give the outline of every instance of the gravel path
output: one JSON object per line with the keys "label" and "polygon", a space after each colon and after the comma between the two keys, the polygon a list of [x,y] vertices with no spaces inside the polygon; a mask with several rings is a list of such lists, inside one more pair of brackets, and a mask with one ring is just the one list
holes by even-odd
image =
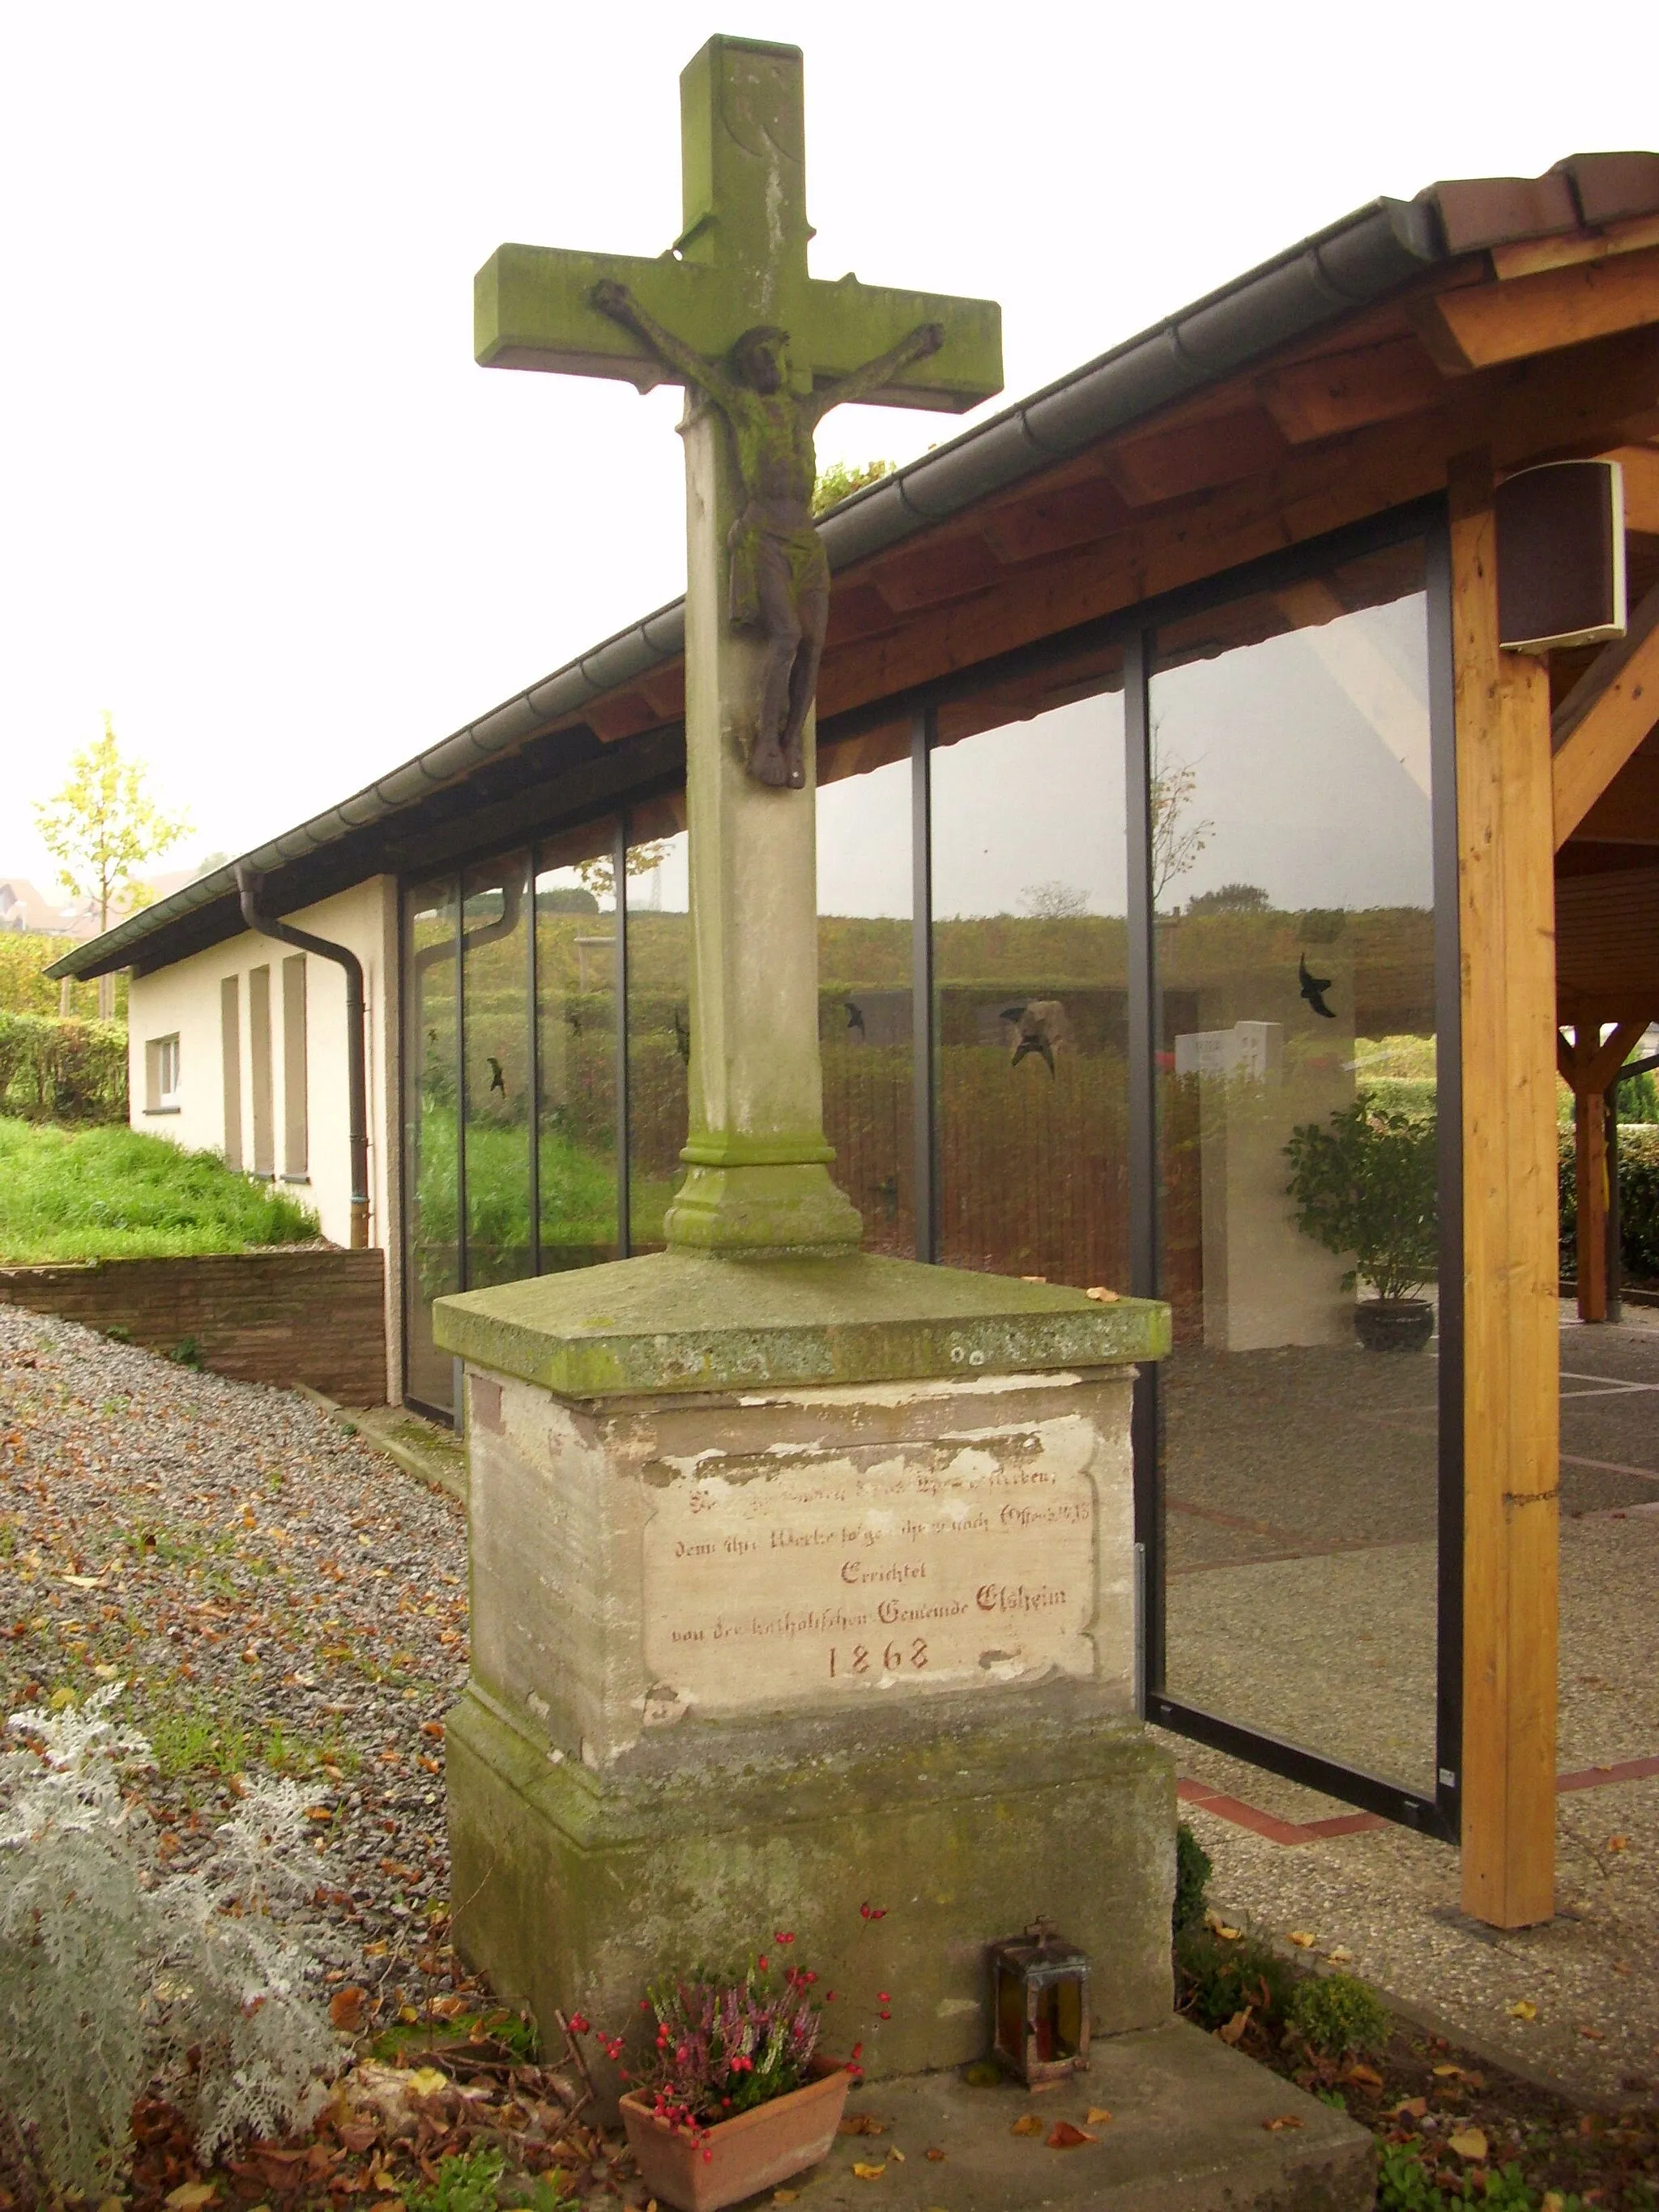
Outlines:
{"label": "gravel path", "polygon": [[0,1307],[0,1711],[121,1678],[131,1685],[119,1710],[152,1738],[159,1759],[152,1808],[172,1831],[174,1869],[210,1849],[213,1823],[233,1803],[236,1774],[263,1769],[300,1779],[315,1817],[331,1884],[321,1944],[331,1980],[361,1984],[391,2007],[416,2002],[449,1982],[442,1717],[466,1680],[466,1533],[459,1505],[417,1485],[305,1397],[188,1370],[70,1322]]}

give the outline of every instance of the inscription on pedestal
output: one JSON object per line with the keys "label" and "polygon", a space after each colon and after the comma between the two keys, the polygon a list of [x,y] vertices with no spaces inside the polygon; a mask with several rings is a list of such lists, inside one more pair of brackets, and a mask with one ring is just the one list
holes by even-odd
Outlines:
{"label": "inscription on pedestal", "polygon": [[1087,1460],[1094,1433],[1087,1423],[1065,1419],[981,1445],[878,1446],[788,1461],[769,1454],[672,1470],[663,1465],[645,1538],[645,1651],[653,1682],[647,1717],[667,1721],[691,1708],[724,1711],[878,1690],[890,1693],[1094,1673],[1095,1494]]}

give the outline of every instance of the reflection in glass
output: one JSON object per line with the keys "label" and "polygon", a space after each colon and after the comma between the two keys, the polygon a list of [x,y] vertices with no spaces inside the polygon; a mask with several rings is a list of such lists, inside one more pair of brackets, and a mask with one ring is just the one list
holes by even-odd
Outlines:
{"label": "reflection in glass", "polygon": [[[1168,1692],[1175,1698],[1431,1795],[1435,1784],[1437,1366],[1433,1346],[1436,1015],[1426,627],[1421,549],[1412,545],[1162,631],[1151,698],[1162,1291],[1175,1308],[1176,1353],[1161,1370]],[[1380,1291],[1416,1297],[1393,1350],[1376,1350]]]}
{"label": "reflection in glass", "polygon": [[587,826],[541,848],[535,884],[538,1047],[540,1109],[538,1184],[541,1269],[548,1273],[618,1257],[617,1209],[617,1082],[618,934],[614,883],[615,825],[608,821]]}
{"label": "reflection in glass", "polygon": [[663,1217],[685,1173],[678,1156],[688,1137],[688,1084],[691,1036],[690,1012],[690,931],[687,834],[675,824],[683,818],[683,799],[672,813],[665,804],[659,821],[641,813],[633,821],[626,882],[628,947],[627,1042],[630,1244],[635,1254],[663,1248]]}
{"label": "reflection in glass", "polygon": [[817,823],[820,1030],[825,1134],[837,1154],[830,1172],[863,1217],[866,1249],[901,1258],[915,1258],[913,1079],[911,772],[907,731],[900,734],[904,757],[870,767],[851,746],[819,756]]}
{"label": "reflection in glass", "polygon": [[439,1411],[453,1410],[453,1362],[433,1341],[430,1310],[433,1299],[460,1288],[458,1245],[456,884],[453,876],[410,886],[404,899],[406,1004],[404,1095],[406,1178],[404,1290],[407,1395]]}
{"label": "reflection in glass", "polygon": [[534,1272],[530,1203],[531,1094],[528,1006],[529,971],[526,856],[521,854],[467,872],[463,880],[463,925],[465,1178],[467,1245],[465,1278],[469,1290],[520,1279]]}
{"label": "reflection in glass", "polygon": [[1098,692],[951,742],[955,726],[986,720],[986,710],[944,710],[931,763],[939,1260],[950,1264],[1088,1286],[1127,1287],[1127,1066],[1125,787],[1121,692]]}

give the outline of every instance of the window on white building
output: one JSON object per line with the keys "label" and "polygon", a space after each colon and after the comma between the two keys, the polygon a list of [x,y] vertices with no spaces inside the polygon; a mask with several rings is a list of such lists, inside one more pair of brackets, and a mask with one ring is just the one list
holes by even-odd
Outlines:
{"label": "window on white building", "polygon": [[179,1109],[180,1057],[179,1036],[176,1033],[146,1042],[146,1110],[154,1113],[177,1112]]}

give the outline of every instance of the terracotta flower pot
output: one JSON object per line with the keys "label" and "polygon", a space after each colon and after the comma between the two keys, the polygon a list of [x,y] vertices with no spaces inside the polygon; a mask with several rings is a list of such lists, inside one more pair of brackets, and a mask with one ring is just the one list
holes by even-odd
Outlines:
{"label": "terracotta flower pot", "polygon": [[1420,1352],[1429,1342],[1434,1328],[1434,1311],[1429,1301],[1419,1299],[1378,1299],[1360,1300],[1354,1308],[1354,1328],[1362,1346],[1371,1351]]}
{"label": "terracotta flower pot", "polygon": [[714,2124],[699,2138],[656,2116],[645,2099],[631,2092],[619,2100],[629,2140],[646,2186],[660,2202],[684,2212],[716,2212],[797,2174],[825,2156],[836,2134],[852,2078],[843,2064],[818,2057],[811,2063],[816,2078],[799,2089]]}

